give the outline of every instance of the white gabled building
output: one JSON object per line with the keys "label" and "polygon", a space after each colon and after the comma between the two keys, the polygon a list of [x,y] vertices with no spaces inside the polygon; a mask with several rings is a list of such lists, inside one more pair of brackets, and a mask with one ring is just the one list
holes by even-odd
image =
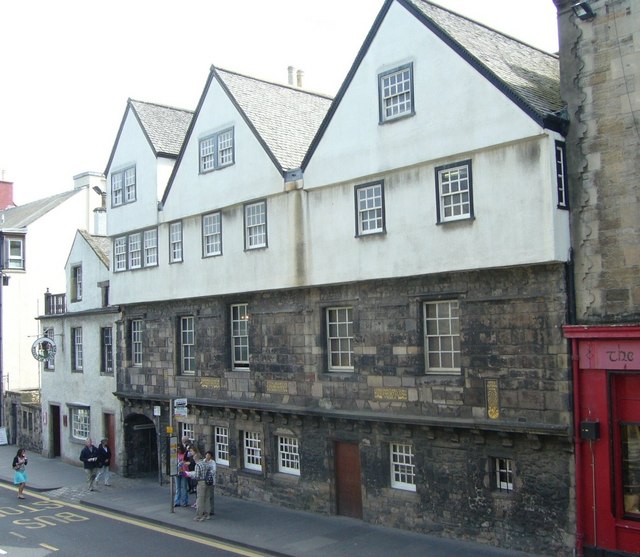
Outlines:
{"label": "white gabled building", "polygon": [[[120,306],[117,395],[123,402],[125,452],[156,451],[154,429],[177,423],[176,434],[192,436],[201,449],[214,449],[221,487],[226,493],[423,532],[434,532],[527,551],[570,555],[574,530],[569,355],[561,330],[569,308],[567,282],[570,246],[563,136],[567,126],[559,93],[558,59],[425,0],[387,0],[335,99],[213,67],[163,194],[144,131],[148,121],[119,134],[107,172],[109,235],[113,243],[112,300]],[[169,416],[172,398],[188,399],[187,416]],[[125,473],[140,474],[150,460],[128,461]],[[120,175],[135,167],[135,183]]]}
{"label": "white gabled building", "polygon": [[[109,437],[111,447],[115,454],[122,451],[120,403],[113,394],[116,390],[115,361],[115,326],[119,317],[118,308],[109,303],[109,268],[111,243],[105,235],[92,235],[83,230],[77,230],[65,267],[66,281],[66,312],[40,315],[40,324],[43,336],[53,339],[56,345],[55,359],[42,362],[41,399],[43,418],[43,454],[79,465],[79,454],[87,437],[92,437],[96,441],[103,437]],[[117,469],[118,461],[111,468]]]}

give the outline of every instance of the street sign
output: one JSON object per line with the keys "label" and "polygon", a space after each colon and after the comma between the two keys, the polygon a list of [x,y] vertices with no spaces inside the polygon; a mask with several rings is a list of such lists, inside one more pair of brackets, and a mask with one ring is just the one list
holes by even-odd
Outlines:
{"label": "street sign", "polygon": [[187,398],[178,398],[174,400],[174,406],[177,407],[186,407],[187,405]]}
{"label": "street sign", "polygon": [[179,398],[174,400],[174,416],[183,416],[183,417],[188,415],[187,398]]}

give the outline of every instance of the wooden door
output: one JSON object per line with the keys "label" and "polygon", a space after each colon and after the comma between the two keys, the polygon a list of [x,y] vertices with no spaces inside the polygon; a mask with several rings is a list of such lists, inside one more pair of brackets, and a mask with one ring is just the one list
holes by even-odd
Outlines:
{"label": "wooden door", "polygon": [[104,433],[108,439],[108,444],[113,456],[110,465],[110,469],[113,473],[118,471],[118,459],[114,457],[117,454],[116,449],[115,419],[114,414],[103,414],[104,424]]}
{"label": "wooden door", "polygon": [[353,443],[336,442],[334,448],[335,482],[337,509],[337,514],[362,519],[362,499],[361,476],[360,457],[358,444]]}
{"label": "wooden door", "polygon": [[61,457],[61,430],[60,411],[60,407],[56,405],[50,405],[51,426],[51,440],[52,440],[50,449],[52,457]]}

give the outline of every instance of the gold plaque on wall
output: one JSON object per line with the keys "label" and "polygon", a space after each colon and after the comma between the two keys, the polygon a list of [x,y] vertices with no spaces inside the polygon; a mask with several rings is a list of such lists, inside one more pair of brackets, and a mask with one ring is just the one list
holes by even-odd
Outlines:
{"label": "gold plaque on wall", "polygon": [[499,396],[499,385],[497,379],[487,379],[485,383],[487,416],[491,419],[497,419],[500,417]]}

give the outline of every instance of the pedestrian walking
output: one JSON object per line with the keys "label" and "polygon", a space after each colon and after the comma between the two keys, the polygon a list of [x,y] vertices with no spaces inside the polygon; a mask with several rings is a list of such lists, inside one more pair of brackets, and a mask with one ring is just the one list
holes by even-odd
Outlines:
{"label": "pedestrian walking", "polygon": [[100,443],[97,449],[98,451],[98,460],[97,462],[99,471],[97,473],[95,482],[97,486],[102,479],[105,486],[111,486],[110,480],[111,476],[110,468],[111,452],[108,443],[108,438],[103,438]]}
{"label": "pedestrian walking", "polygon": [[82,450],[79,458],[83,463],[87,478],[87,483],[89,491],[94,491],[94,485],[97,473],[98,459],[98,449],[94,446],[90,437],[86,439],[85,446]]}
{"label": "pedestrian walking", "polygon": [[23,492],[28,479],[26,468],[28,461],[25,448],[19,448],[13,460],[12,466],[14,471],[14,485],[18,485],[18,499],[25,499]]}

